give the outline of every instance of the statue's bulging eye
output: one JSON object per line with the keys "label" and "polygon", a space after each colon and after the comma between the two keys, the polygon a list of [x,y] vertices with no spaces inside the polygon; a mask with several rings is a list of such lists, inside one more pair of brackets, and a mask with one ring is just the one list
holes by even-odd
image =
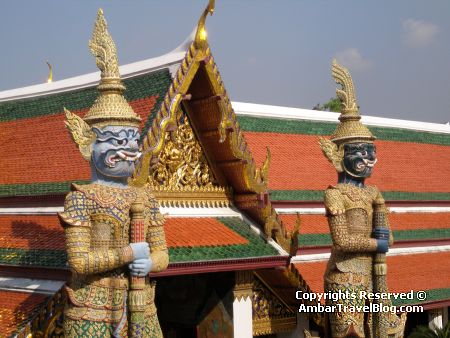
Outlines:
{"label": "statue's bulging eye", "polygon": [[120,145],[125,145],[126,144],[126,140],[124,139],[120,139],[122,140],[117,140],[117,144]]}

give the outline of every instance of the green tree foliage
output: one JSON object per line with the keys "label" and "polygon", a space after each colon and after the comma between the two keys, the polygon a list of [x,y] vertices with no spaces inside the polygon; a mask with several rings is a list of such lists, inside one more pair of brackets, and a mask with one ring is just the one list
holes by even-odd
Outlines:
{"label": "green tree foliage", "polygon": [[342,107],[341,102],[339,99],[340,98],[334,97],[336,98],[331,98],[329,101],[322,105],[321,104],[317,104],[313,109],[313,110],[317,110],[335,112],[340,112]]}
{"label": "green tree foliage", "polygon": [[409,338],[450,338],[450,320],[445,326],[444,328],[440,329],[433,330],[431,329],[427,326],[417,326],[413,331],[408,337]]}

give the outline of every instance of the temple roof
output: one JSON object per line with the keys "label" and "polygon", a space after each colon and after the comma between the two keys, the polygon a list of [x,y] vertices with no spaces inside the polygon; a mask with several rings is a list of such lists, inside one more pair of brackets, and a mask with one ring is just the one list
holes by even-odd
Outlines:
{"label": "temple roof", "polygon": [[[165,224],[165,229],[171,267],[180,267],[187,263],[194,264],[217,261],[221,261],[254,263],[271,261],[274,266],[282,266],[286,263],[287,254],[277,246],[266,242],[253,230],[254,226],[250,222],[243,219],[239,213],[231,211],[227,216],[217,217],[167,217]],[[56,214],[50,215],[19,215],[0,215],[0,232],[2,240],[0,244],[0,264],[6,266],[20,266],[32,268],[63,269],[67,271],[64,232]]]}
{"label": "temple roof", "polygon": [[[264,160],[265,146],[271,148],[273,164],[269,169],[271,197],[272,201],[322,201],[323,191],[336,180],[335,170],[324,157],[318,144],[318,136],[329,136],[336,127],[338,114],[334,113],[281,107],[234,103],[240,125],[245,131],[245,135],[257,162]],[[384,118],[369,117],[364,119],[372,133],[377,137],[376,144],[379,161],[372,177],[368,180],[368,184],[375,185],[382,191],[385,199],[389,201],[429,201],[450,200],[450,130],[449,125],[397,120]],[[426,170],[426,174],[419,174],[418,170]],[[314,171],[310,166],[314,162]],[[292,176],[293,171],[297,174]]]}

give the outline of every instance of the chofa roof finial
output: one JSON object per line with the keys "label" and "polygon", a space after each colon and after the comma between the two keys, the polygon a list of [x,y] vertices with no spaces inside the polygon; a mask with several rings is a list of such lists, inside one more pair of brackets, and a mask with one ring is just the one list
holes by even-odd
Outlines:
{"label": "chofa roof finial", "polygon": [[212,15],[214,13],[215,5],[215,0],[209,0],[207,7],[206,7],[201,16],[198,22],[197,29],[194,42],[197,48],[201,49],[206,45],[207,39],[207,34],[205,26],[206,18],[208,14]]}

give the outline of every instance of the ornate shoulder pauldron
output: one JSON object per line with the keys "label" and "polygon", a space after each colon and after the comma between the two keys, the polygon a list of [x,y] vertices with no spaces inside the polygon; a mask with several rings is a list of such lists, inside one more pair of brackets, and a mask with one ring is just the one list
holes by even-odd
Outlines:
{"label": "ornate shoulder pauldron", "polygon": [[98,184],[79,185],[73,184],[73,188],[78,191],[82,192],[87,198],[92,200],[96,202],[100,207],[104,208],[115,207],[121,209],[129,209],[132,203],[137,197],[137,192],[136,188],[132,187],[126,189],[116,188]]}
{"label": "ornate shoulder pauldron", "polygon": [[339,184],[335,187],[340,193],[344,200],[345,209],[360,208],[366,209],[367,208],[371,208],[374,201],[378,195],[378,191],[376,187],[371,186],[367,186],[363,188],[357,187],[353,185],[349,184]]}

